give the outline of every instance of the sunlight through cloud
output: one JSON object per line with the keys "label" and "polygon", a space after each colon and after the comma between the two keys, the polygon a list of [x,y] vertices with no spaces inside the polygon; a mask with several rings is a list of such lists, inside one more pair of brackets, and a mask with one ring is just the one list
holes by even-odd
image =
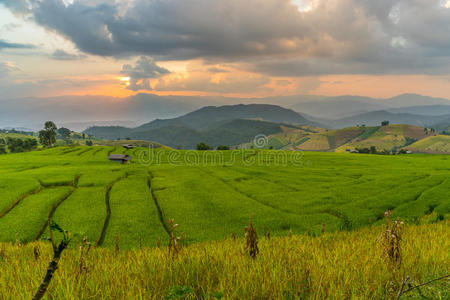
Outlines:
{"label": "sunlight through cloud", "polygon": [[313,6],[312,0],[293,0],[290,2],[296,6],[297,6],[299,11],[302,12],[308,12],[312,10]]}

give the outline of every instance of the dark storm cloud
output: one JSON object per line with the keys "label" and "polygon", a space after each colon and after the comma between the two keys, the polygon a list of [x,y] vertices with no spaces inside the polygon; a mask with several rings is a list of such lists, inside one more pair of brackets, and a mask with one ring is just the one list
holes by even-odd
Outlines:
{"label": "dark storm cloud", "polygon": [[395,73],[448,73],[450,69],[450,9],[445,7],[446,1],[440,0],[322,0],[309,1],[312,9],[300,12],[290,0],[157,0],[99,1],[75,0],[73,4],[67,5],[61,0],[32,0],[31,15],[37,23],[63,35],[75,43],[80,50],[94,55],[120,57],[138,55],[152,56],[159,60],[182,60],[200,58],[212,63],[232,61],[249,65],[248,69],[286,76],[299,76],[319,74],[352,74],[359,73],[372,74]]}
{"label": "dark storm cloud", "polygon": [[35,46],[27,44],[16,43],[12,43],[5,41],[1,39],[0,40],[0,50],[3,49],[30,49],[35,48]]}
{"label": "dark storm cloud", "polygon": [[13,13],[20,14],[28,13],[29,11],[30,6],[29,5],[29,1],[25,0],[0,0],[0,4],[1,4],[10,9]]}
{"label": "dark storm cloud", "polygon": [[157,78],[170,73],[170,71],[157,65],[153,58],[141,56],[136,62],[135,66],[129,65],[130,64],[123,65],[122,69],[121,74],[125,75],[130,78],[127,88],[134,91],[143,90],[152,90],[151,85],[150,87],[149,79],[153,78]]}
{"label": "dark storm cloud", "polygon": [[302,36],[301,19],[298,10],[287,0],[251,0],[244,2],[237,0],[226,0],[212,1],[200,0],[134,1],[132,6],[122,15],[115,4],[105,4],[90,6],[76,0],[73,5],[66,6],[61,0],[44,0],[36,3],[32,13],[39,24],[56,31],[71,39],[81,50],[93,54],[105,56],[117,56],[142,54],[155,56],[166,59],[185,59],[203,57],[237,57],[245,55],[275,54],[282,52],[290,52],[294,49],[285,49],[282,40]]}

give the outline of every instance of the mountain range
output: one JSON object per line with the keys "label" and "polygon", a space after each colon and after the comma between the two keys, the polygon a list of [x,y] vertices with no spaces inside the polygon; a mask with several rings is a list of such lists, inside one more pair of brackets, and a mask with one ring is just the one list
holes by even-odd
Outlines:
{"label": "mountain range", "polygon": [[[333,151],[346,144],[350,147],[367,146],[369,141],[389,151],[396,147],[402,147],[429,136],[437,134],[435,130],[429,130],[423,127],[433,128],[432,124],[446,123],[450,115],[442,115],[432,116],[401,113],[393,113],[385,111],[374,111],[332,121],[322,119],[322,124],[317,119],[308,121],[308,115],[303,115],[293,110],[274,105],[260,104],[239,105],[208,106],[176,118],[166,119],[157,119],[137,127],[131,128],[116,126],[94,126],[87,129],[85,133],[103,139],[131,139],[155,141],[173,147],[191,149],[201,142],[205,142],[214,147],[221,145],[235,146],[244,145],[252,140],[256,135],[261,134],[272,137],[272,142],[269,146],[276,149],[293,149],[323,151]],[[379,126],[385,119],[392,124],[410,124],[404,125]],[[392,129],[394,133],[388,133],[387,129]],[[334,127],[346,129],[333,130]],[[376,139],[380,134],[382,139]],[[366,142],[357,144],[363,140]]]}
{"label": "mountain range", "polygon": [[[435,116],[447,114],[450,103],[448,99],[435,98],[412,94],[406,94],[387,99],[379,99],[355,96],[346,96],[332,97],[309,95],[300,95],[258,98],[238,98],[187,96],[161,96],[143,93],[124,98],[104,96],[66,96],[43,98],[0,99],[0,127],[24,127],[36,130],[40,129],[45,121],[52,120],[59,126],[67,127],[73,130],[80,131],[94,125],[116,125],[128,127],[135,127],[153,120],[175,118],[194,111],[206,106],[215,106],[245,104],[271,104],[294,110],[302,116],[318,125],[329,127],[341,126],[339,120],[374,111],[382,111],[399,114],[406,113],[416,115]],[[387,114],[387,118],[393,117]]]}
{"label": "mountain range", "polygon": [[232,106],[228,105],[219,107],[211,106],[205,107],[177,118],[167,119],[158,119],[134,128],[130,128],[115,126],[96,126],[88,128],[85,133],[104,139],[136,139],[157,141],[168,146],[191,149],[201,142],[205,142],[215,147],[219,145],[237,145],[245,142],[259,134],[269,135],[282,131],[281,124],[288,126],[310,125],[315,124],[292,110],[273,105],[261,104],[254,104],[246,105],[240,104]]}

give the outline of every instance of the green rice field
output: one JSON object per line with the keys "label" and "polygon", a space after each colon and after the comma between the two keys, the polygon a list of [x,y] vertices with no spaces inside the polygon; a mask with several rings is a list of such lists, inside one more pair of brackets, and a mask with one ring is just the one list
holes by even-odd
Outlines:
{"label": "green rice field", "polygon": [[[135,248],[139,246],[155,246],[158,242],[167,243],[167,220],[174,218],[187,244],[220,239],[243,234],[243,228],[251,219],[259,232],[269,232],[274,236],[301,233],[315,234],[323,231],[351,230],[382,222],[384,211],[389,210],[410,224],[429,223],[447,218],[450,214],[450,157],[446,155],[423,155],[387,156],[308,152],[256,150],[206,151],[191,151],[139,148],[128,150],[118,147],[97,146],[96,147],[59,147],[46,150],[0,156],[0,242],[14,242],[18,240],[24,243],[45,239],[49,235],[46,220],[50,217],[63,228],[72,232],[77,242],[84,237],[100,246],[113,247],[118,240],[121,248]],[[132,163],[124,165],[108,161],[107,156],[113,153],[127,153],[133,157]]]}

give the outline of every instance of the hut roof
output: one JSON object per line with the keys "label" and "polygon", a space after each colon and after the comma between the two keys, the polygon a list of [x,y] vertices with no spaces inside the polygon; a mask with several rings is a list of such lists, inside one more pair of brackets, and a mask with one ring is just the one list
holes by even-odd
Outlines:
{"label": "hut roof", "polygon": [[113,160],[131,160],[132,158],[133,157],[123,154],[112,154],[108,156],[108,159]]}

